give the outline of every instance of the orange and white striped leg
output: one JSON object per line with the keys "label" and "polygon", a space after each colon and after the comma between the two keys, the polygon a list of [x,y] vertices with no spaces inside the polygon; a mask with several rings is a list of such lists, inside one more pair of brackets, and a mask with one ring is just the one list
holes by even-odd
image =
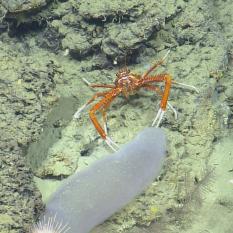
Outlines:
{"label": "orange and white striped leg", "polygon": [[74,118],[76,119],[80,118],[81,113],[85,108],[86,110],[86,107],[94,101],[97,100],[95,99],[99,97],[103,97],[109,92],[100,92],[98,93],[97,93],[85,104],[78,109],[75,113],[73,117]]}

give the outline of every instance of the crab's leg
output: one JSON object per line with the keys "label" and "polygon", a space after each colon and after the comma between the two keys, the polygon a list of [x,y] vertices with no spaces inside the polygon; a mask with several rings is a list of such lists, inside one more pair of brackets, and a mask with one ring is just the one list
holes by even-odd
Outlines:
{"label": "crab's leg", "polygon": [[157,93],[159,94],[157,95],[163,96],[163,92],[162,91],[159,87],[148,84],[143,84],[142,87],[148,90],[153,91]]}
{"label": "crab's leg", "polygon": [[142,75],[142,79],[144,79],[154,70],[159,66],[162,65],[169,54],[170,52],[170,50],[168,50],[164,57],[160,60],[158,61],[151,67],[150,68],[147,72]]}
{"label": "crab's leg", "polygon": [[167,105],[172,111],[173,111],[175,119],[177,120],[178,116],[178,114],[176,110],[169,102],[168,100]]}
{"label": "crab's leg", "polygon": [[[102,133],[102,130],[100,131],[98,129],[94,123],[95,120],[96,120],[98,124],[97,118],[94,116],[94,119],[93,117],[92,118],[90,113],[89,112],[90,117],[96,129],[104,140],[107,144],[113,151],[117,151],[118,148],[117,144],[108,137],[107,136],[107,124],[106,111],[105,113],[106,108],[106,107],[102,109],[102,113],[104,124],[104,134],[103,134],[105,138],[103,138],[102,134],[100,134],[100,132]],[[74,118],[79,118],[80,114],[89,104],[93,102],[96,98],[105,96],[105,95],[110,92],[101,92],[103,93],[98,93],[93,96],[88,102],[78,109],[78,111],[74,114]],[[92,106],[95,107],[95,106],[96,105]],[[101,129],[101,126],[100,127]]]}
{"label": "crab's leg", "polygon": [[96,93],[89,101],[78,109],[75,113],[73,117],[75,118],[79,118],[82,111],[90,104],[94,101],[95,101],[96,98],[105,96],[108,92],[99,92],[101,93]]}
{"label": "crab's leg", "polygon": [[[150,85],[149,84],[145,84],[144,86],[143,84],[143,88],[148,89],[146,90],[150,90],[156,92],[161,96],[163,96],[163,92],[162,91],[159,87]],[[177,119],[177,114],[178,116],[177,112],[173,106],[168,102],[167,101],[167,106],[173,111],[175,119]]]}
{"label": "crab's leg", "polygon": [[195,86],[186,84],[184,83],[177,82],[173,80],[172,79],[172,84],[176,84],[184,87],[190,88],[197,92],[198,94],[199,92],[199,91]]}
{"label": "crab's leg", "polygon": [[168,74],[161,74],[153,77],[149,77],[142,80],[142,88],[143,86],[143,85],[155,82],[165,82],[165,85],[164,90],[162,94],[162,98],[160,104],[160,108],[152,124],[152,126],[156,125],[156,127],[160,127],[159,126],[165,113],[168,100],[168,99],[170,92],[171,85],[172,79],[170,75]]}
{"label": "crab's leg", "polygon": [[104,129],[106,136],[108,134],[107,131],[107,118],[106,109],[103,109],[102,112],[103,119],[104,125]]}
{"label": "crab's leg", "polygon": [[107,136],[105,140],[106,144],[115,152],[119,149],[119,147],[111,138]]}
{"label": "crab's leg", "polygon": [[[115,98],[120,92],[119,90],[115,89],[115,90],[108,92],[104,97],[104,98],[97,103],[90,109],[89,114],[91,120],[96,129],[100,135],[107,144],[112,150],[116,151],[118,148],[117,144],[110,139],[107,135],[106,129],[103,129],[99,122],[98,121],[96,116],[96,112],[99,110],[102,111],[103,117],[106,117],[105,113],[105,110]],[[103,120],[106,121],[106,119]]]}

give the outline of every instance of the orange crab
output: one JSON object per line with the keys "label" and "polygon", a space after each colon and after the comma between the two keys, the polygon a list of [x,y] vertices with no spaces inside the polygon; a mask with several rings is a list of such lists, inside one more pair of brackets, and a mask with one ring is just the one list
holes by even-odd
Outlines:
{"label": "orange crab", "polygon": [[[112,149],[116,152],[117,145],[111,138],[107,136],[106,117],[106,111],[112,102],[119,94],[123,94],[126,98],[130,95],[134,94],[141,88],[152,91],[156,92],[161,98],[160,107],[158,112],[152,124],[153,127],[156,123],[156,127],[160,127],[159,126],[166,110],[167,105],[173,110],[176,117],[177,115],[175,110],[172,106],[168,101],[170,90],[172,84],[178,84],[187,87],[191,88],[198,92],[198,90],[193,86],[173,81],[171,75],[166,73],[164,74],[158,74],[153,76],[149,76],[149,74],[164,62],[167,56],[170,51],[168,51],[164,58],[155,63],[151,68],[142,75],[135,74],[131,72],[127,67],[119,70],[116,74],[116,79],[114,84],[93,84],[89,83],[86,79],[83,79],[90,87],[95,88],[106,88],[110,89],[109,91],[101,92],[96,93],[95,95],[74,114],[74,118],[79,118],[81,111],[82,111],[97,98],[102,97],[102,99],[91,107],[89,111],[89,115],[92,122],[98,132],[103,139],[108,145]],[[104,122],[104,127],[102,127],[97,119],[96,114],[99,110],[102,114]],[[164,82],[164,90],[157,86],[152,84],[158,82]]]}

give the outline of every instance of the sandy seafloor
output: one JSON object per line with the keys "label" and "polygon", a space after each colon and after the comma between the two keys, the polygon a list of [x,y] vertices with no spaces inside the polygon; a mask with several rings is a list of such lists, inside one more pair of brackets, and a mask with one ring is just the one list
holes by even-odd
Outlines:
{"label": "sandy seafloor", "polygon": [[[168,110],[161,125],[167,136],[167,157],[161,175],[143,193],[92,232],[113,233],[125,232],[130,233],[152,232],[170,233],[229,233],[233,232],[233,55],[233,2],[217,0],[211,1],[198,0],[182,1],[102,1],[45,1],[3,0],[0,4],[0,166],[0,233],[26,233],[36,221],[49,197],[63,181],[77,170],[84,169],[103,156],[111,152],[99,136],[88,118],[88,111],[84,111],[80,119],[73,120],[74,112],[96,93],[82,81],[83,77],[93,83],[114,83],[116,72],[125,64],[135,73],[142,74],[157,60],[161,59],[170,48],[171,51],[165,62],[155,73],[169,73],[176,81],[195,86],[199,92],[173,85],[170,94],[169,101],[178,113],[178,119],[174,118],[172,111]],[[128,142],[144,128],[150,126],[157,110],[160,98],[149,91],[141,91],[127,100],[121,97],[117,98],[107,112],[109,133],[114,140],[120,145]]]}

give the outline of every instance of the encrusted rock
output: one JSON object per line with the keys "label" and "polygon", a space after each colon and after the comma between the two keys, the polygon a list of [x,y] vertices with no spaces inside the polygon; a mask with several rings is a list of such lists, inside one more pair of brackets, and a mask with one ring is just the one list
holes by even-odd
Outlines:
{"label": "encrusted rock", "polygon": [[10,13],[18,13],[22,12],[29,11],[45,6],[47,4],[48,0],[2,0],[1,3],[2,6]]}

